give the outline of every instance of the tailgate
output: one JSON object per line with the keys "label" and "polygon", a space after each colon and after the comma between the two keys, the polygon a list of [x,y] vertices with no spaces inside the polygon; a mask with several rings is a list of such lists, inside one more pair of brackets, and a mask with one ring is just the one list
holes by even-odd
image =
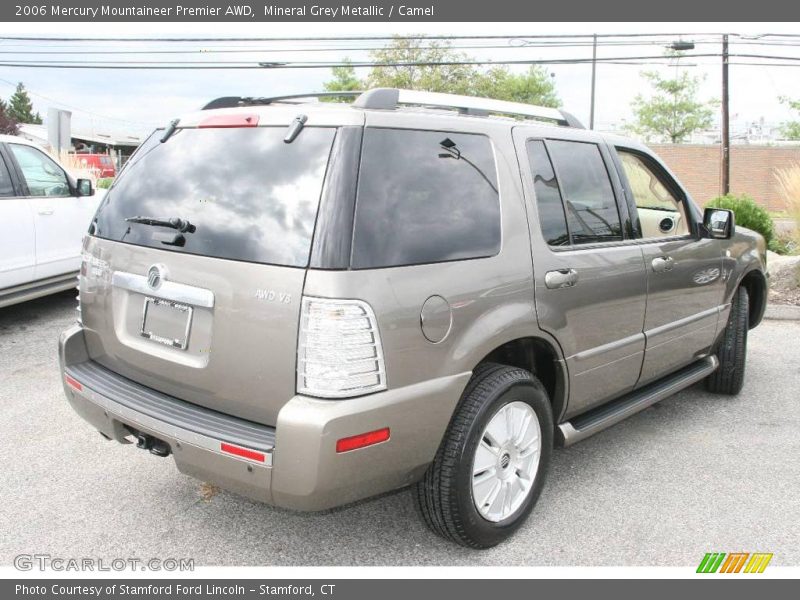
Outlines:
{"label": "tailgate", "polygon": [[[335,128],[306,126],[290,144],[284,141],[286,126],[230,127],[230,117],[212,116],[209,127],[181,128],[167,136],[159,131],[134,154],[104,198],[91,225],[84,252],[81,283],[82,316],[90,357],[110,370],[166,394],[234,416],[274,426],[280,409],[294,395],[299,309],[313,232]],[[237,122],[258,123],[258,115],[232,113]]]}
{"label": "tailgate", "polygon": [[[112,371],[154,389],[189,402],[274,427],[280,408],[294,395],[298,322],[305,269],[228,261],[142,247],[88,237],[84,255],[87,273],[81,280],[82,319],[90,357]],[[162,281],[155,290],[148,283],[148,273],[155,264],[161,272]]]}

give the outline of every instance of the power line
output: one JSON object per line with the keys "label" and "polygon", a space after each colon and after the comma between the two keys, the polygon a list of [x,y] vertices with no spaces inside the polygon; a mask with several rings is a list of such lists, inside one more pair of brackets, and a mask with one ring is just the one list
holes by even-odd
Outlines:
{"label": "power line", "polygon": [[[263,69],[312,69],[350,66],[357,68],[423,66],[535,65],[565,65],[588,64],[595,60],[599,63],[622,64],[629,64],[634,61],[653,61],[646,64],[667,64],[675,58],[662,55],[648,56],[624,56],[591,58],[581,57],[546,59],[484,60],[448,60],[344,61],[258,61],[136,61],[124,62],[118,61],[20,60],[0,63],[3,67],[85,69]],[[730,57],[745,59],[757,59],[795,62],[800,61],[800,56],[785,56],[749,53],[731,53]],[[681,60],[703,58],[720,58],[720,53],[696,53],[680,55]]]}
{"label": "power line", "polygon": [[[177,43],[202,42],[250,42],[313,41],[359,41],[434,40],[523,39],[591,39],[594,34],[538,34],[536,35],[412,35],[364,36],[323,36],[301,37],[166,37],[162,38],[150,37],[53,37],[31,36],[0,36],[0,40],[46,42],[51,41],[76,42],[154,42]],[[669,37],[693,35],[698,36],[721,35],[715,32],[710,33],[635,33],[613,34],[596,34],[600,39],[616,38]]]}
{"label": "power line", "polygon": [[[203,48],[188,50],[40,50],[0,50],[0,54],[7,55],[52,55],[57,54],[76,55],[173,55],[259,53],[293,52],[297,53],[316,52],[368,52],[395,49],[390,46],[377,46],[355,47],[306,47],[284,48]],[[591,43],[548,42],[536,43],[513,44],[510,39],[508,44],[502,45],[454,45],[445,47],[427,46],[411,47],[408,51],[441,50],[512,50],[538,48],[578,48],[591,47]],[[669,40],[643,42],[612,42],[604,43],[598,42],[598,46],[609,47],[623,47],[647,46],[667,44]],[[719,43],[715,42],[694,42],[698,44],[704,44]]]}
{"label": "power line", "polygon": [[[292,53],[341,52],[368,52],[392,49],[392,46],[361,46],[295,47],[249,48],[245,47],[227,48],[206,48],[171,50],[156,49],[144,50],[97,49],[91,50],[40,50],[41,46],[37,45],[35,50],[0,50],[0,55],[52,55],[56,54],[73,55],[171,55],[269,53],[283,52]],[[560,42],[552,41],[530,42],[510,38],[507,44],[500,44],[433,46],[417,46],[409,50],[432,50],[436,49],[457,50],[509,50],[537,48],[577,48],[592,47],[592,42]],[[655,39],[646,41],[598,41],[598,47],[630,47],[667,45],[672,39]],[[800,47],[800,44],[785,42],[758,42],[744,41],[739,44],[750,45],[792,47]],[[719,40],[701,40],[693,39],[695,45],[705,45],[718,44]],[[0,48],[8,47],[0,44]]]}
{"label": "power line", "polygon": [[[317,62],[205,62],[197,61],[180,63],[159,61],[140,61],[129,63],[114,61],[95,61],[91,62],[73,61],[21,61],[0,63],[0,67],[71,69],[150,69],[154,70],[165,69],[177,70],[264,69],[324,69],[349,66],[356,68],[421,66],[516,65],[556,65],[587,64],[592,62],[593,58],[563,58],[559,59],[493,60],[400,61],[367,61],[333,62],[329,61]],[[597,57],[597,63],[627,64],[631,61],[661,61],[656,64],[663,64],[671,58],[662,56],[650,56],[628,57]],[[682,58],[698,58],[719,57],[718,53],[684,55]]]}

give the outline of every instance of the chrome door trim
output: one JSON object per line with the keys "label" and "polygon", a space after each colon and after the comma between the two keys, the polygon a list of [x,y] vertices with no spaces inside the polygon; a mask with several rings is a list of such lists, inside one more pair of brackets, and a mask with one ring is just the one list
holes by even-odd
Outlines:
{"label": "chrome door trim", "polygon": [[153,296],[175,302],[213,309],[215,300],[213,291],[171,281],[163,281],[156,291],[149,286],[147,276],[120,271],[114,271],[112,277],[112,286],[149,296]]}

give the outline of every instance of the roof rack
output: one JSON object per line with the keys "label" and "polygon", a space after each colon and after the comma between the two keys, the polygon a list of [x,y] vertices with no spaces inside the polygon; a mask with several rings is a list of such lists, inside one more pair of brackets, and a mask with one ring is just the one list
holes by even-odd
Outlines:
{"label": "roof rack", "polygon": [[230,96],[217,98],[207,103],[201,110],[260,105],[268,105],[273,103],[310,98],[360,97],[364,92],[360,91],[340,91],[338,92],[317,92],[269,97],[248,97]]}
{"label": "roof rack", "polygon": [[505,115],[548,120],[562,126],[584,129],[583,125],[570,113],[553,108],[513,102],[476,97],[390,88],[376,88],[365,92],[357,98],[353,105],[361,108],[383,110],[394,110],[400,105],[410,105],[455,110],[463,114],[484,116],[493,115]]}
{"label": "roof rack", "polygon": [[260,105],[315,98],[356,97],[353,106],[364,109],[385,110],[394,110],[402,105],[406,105],[455,110],[462,114],[482,116],[504,115],[550,121],[561,126],[583,129],[581,122],[568,112],[548,107],[476,97],[390,88],[376,88],[368,91],[317,92],[269,97],[240,97],[234,96],[218,98],[204,105],[203,110]]}

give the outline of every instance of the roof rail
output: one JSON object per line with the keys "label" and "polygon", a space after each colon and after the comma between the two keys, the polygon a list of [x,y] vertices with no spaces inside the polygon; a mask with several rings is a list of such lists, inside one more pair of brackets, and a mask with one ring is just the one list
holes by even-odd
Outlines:
{"label": "roof rail", "polygon": [[467,96],[390,88],[377,88],[365,91],[316,92],[268,97],[245,97],[231,96],[214,99],[204,106],[202,110],[261,105],[305,99],[347,97],[356,98],[352,105],[359,108],[382,110],[395,110],[401,105],[410,105],[455,110],[463,114],[483,116],[494,115],[505,115],[550,121],[562,126],[583,129],[581,122],[568,112],[553,108],[521,103]]}
{"label": "roof rail", "polygon": [[340,97],[358,97],[364,93],[361,91],[340,91],[336,92],[317,92],[269,97],[246,97],[232,96],[216,98],[203,106],[202,110],[260,105],[267,105],[272,103],[309,98]]}
{"label": "roof rail", "polygon": [[455,110],[464,114],[485,116],[495,114],[541,119],[554,122],[558,125],[584,129],[583,125],[570,113],[553,108],[520,103],[476,97],[390,88],[376,88],[360,94],[352,105],[365,109],[394,110],[400,105],[412,105]]}

